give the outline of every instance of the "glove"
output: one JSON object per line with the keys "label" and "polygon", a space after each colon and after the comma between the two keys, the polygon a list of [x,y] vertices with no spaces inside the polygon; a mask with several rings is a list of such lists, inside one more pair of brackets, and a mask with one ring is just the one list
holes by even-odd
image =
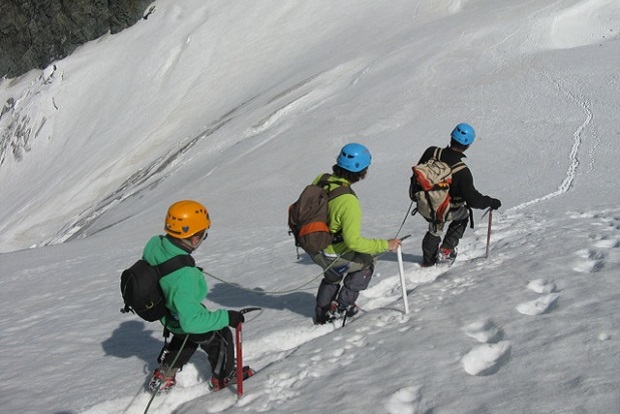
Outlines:
{"label": "glove", "polygon": [[240,324],[246,321],[243,315],[243,314],[237,311],[229,310],[228,312],[229,320],[229,324],[228,326],[235,328]]}
{"label": "glove", "polygon": [[494,210],[496,210],[500,208],[501,206],[501,201],[498,199],[496,199],[492,198],[490,204],[490,208]]}

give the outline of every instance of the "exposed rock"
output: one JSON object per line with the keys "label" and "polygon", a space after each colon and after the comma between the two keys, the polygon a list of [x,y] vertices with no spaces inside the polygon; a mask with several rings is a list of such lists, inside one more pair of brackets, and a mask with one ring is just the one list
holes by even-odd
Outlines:
{"label": "exposed rock", "polygon": [[16,77],[34,68],[44,68],[54,61],[66,57],[82,44],[95,39],[109,32],[114,34],[134,24],[151,13],[153,0],[1,0],[0,5],[0,76],[11,78]]}

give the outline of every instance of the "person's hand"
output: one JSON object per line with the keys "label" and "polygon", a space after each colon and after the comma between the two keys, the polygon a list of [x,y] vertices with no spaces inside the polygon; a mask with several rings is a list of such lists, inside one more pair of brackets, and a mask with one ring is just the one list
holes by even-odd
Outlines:
{"label": "person's hand", "polygon": [[502,205],[500,200],[492,198],[491,200],[490,207],[491,209],[496,210],[500,208],[501,206]]}
{"label": "person's hand", "polygon": [[246,321],[242,313],[238,311],[230,310],[228,311],[229,319],[229,324],[228,326],[235,328],[240,324]]}
{"label": "person's hand", "polygon": [[388,240],[388,250],[391,251],[396,251],[401,244],[402,241],[399,239],[392,239]]}

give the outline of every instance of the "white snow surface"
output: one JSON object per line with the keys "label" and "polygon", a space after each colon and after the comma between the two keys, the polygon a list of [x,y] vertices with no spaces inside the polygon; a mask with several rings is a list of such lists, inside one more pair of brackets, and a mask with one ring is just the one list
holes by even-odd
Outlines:
{"label": "white snow surface", "polygon": [[[92,41],[44,70],[0,81],[0,220],[0,307],[0,405],[2,413],[98,414],[143,412],[150,397],[145,385],[163,342],[160,326],[120,312],[119,274],[139,257],[148,238],[161,232],[167,206],[180,199],[198,199],[208,207],[213,223],[208,240],[194,254],[211,288],[204,304],[211,309],[260,306],[244,323],[244,361],[257,370],[238,399],[234,387],[214,394],[207,389],[210,372],[205,354],[199,350],[180,374],[174,392],[154,399],[149,413],[386,413],[390,414],[499,413],[620,413],[620,193],[617,182],[620,153],[620,2],[613,0],[391,0],[185,1],[158,0],[148,18],[121,32]],[[412,234],[403,244],[404,276],[410,312],[405,314],[396,253],[381,254],[371,285],[359,297],[362,314],[342,327],[311,324],[320,271],[304,254],[298,259],[286,226],[287,207],[317,174],[330,171],[341,145],[358,141],[371,149],[373,160],[368,177],[354,186],[364,210],[364,236],[382,238]],[[466,158],[481,192],[501,199],[504,206],[493,214],[489,254],[486,259],[488,218],[479,210],[460,244],[458,260],[448,269],[420,269],[421,241],[427,226],[419,216],[409,217],[408,185],[412,167],[428,145],[447,145],[451,129],[459,122],[472,123],[479,135]]]}

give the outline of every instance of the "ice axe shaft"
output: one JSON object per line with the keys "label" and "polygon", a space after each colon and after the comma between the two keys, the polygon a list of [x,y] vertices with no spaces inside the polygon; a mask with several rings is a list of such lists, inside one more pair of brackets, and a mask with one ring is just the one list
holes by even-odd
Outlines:
{"label": "ice axe shaft", "polygon": [[489,209],[488,214],[488,227],[487,232],[486,249],[485,258],[489,257],[490,242],[492,223],[492,209]]}
{"label": "ice axe shaft", "polygon": [[236,352],[237,362],[236,360],[237,366],[237,394],[240,398],[243,394],[243,370],[242,339],[242,323],[239,323],[236,328]]}
{"label": "ice axe shaft", "polygon": [[408,314],[409,312],[407,293],[406,286],[405,287],[404,269],[402,255],[402,250],[400,244],[397,249],[397,253],[399,270],[401,285],[405,314]]}
{"label": "ice axe shaft", "polygon": [[[242,323],[239,323],[236,328],[236,353],[237,375],[237,394],[240,398],[243,394],[243,363],[242,340]],[[259,307],[249,307],[240,310],[240,313],[245,314],[249,312],[261,310],[263,309]]]}

